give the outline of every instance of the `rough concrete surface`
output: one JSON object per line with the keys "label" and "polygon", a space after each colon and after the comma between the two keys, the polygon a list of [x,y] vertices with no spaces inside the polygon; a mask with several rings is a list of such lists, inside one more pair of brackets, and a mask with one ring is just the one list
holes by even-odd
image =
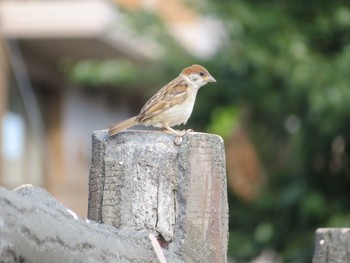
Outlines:
{"label": "rough concrete surface", "polygon": [[[78,217],[55,199],[44,189],[27,186],[14,191],[10,191],[4,188],[0,188],[0,263],[21,262],[21,263],[30,262],[36,263],[77,262],[159,262],[148,237],[149,232],[144,230],[137,231],[127,230],[118,230],[112,226],[101,224]],[[164,251],[170,262],[181,262],[176,256]]]}
{"label": "rough concrete surface", "polygon": [[89,184],[89,201],[88,218],[114,226],[119,229],[148,230],[164,239],[165,247],[169,246],[167,252],[174,253],[185,262],[227,262],[226,258],[228,234],[228,214],[224,144],[222,138],[216,135],[192,132],[185,135],[180,145],[174,143],[175,136],[155,131],[130,131],[122,132],[110,138],[106,131],[98,131],[93,133],[92,162]]}
{"label": "rough concrete surface", "polygon": [[350,228],[320,228],[316,230],[315,246],[315,250],[312,263],[330,263],[334,262],[345,263],[350,263]]}

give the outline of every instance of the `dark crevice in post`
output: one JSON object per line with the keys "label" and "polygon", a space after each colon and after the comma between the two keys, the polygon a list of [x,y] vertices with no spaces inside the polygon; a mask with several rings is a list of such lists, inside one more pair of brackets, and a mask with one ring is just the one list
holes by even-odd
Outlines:
{"label": "dark crevice in post", "polygon": [[155,229],[159,228],[158,227],[159,215],[160,214],[159,207],[159,203],[160,187],[160,182],[158,179],[157,184],[157,200],[156,205],[157,209],[156,216]]}
{"label": "dark crevice in post", "polygon": [[167,242],[161,234],[159,233],[157,237],[157,240],[160,246],[165,249],[168,249],[169,245],[170,242]]}

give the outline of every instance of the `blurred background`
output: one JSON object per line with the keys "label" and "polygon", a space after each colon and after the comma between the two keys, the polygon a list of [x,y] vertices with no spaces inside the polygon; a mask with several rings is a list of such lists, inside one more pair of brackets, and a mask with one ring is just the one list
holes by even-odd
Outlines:
{"label": "blurred background", "polygon": [[82,216],[87,216],[88,175],[90,166],[91,133],[136,114],[149,97],[169,81],[177,76],[184,67],[197,63],[206,67],[218,82],[204,87],[199,92],[193,114],[186,127],[199,131],[219,134],[225,139],[229,196],[230,219],[229,256],[232,262],[276,263],[281,262],[310,262],[313,253],[314,231],[319,227],[350,227],[350,2],[345,0],[292,1],[262,0],[203,1],[195,0],[117,0],[113,1],[1,0],[0,8],[0,185],[12,189],[24,183],[44,187],[68,207]]}

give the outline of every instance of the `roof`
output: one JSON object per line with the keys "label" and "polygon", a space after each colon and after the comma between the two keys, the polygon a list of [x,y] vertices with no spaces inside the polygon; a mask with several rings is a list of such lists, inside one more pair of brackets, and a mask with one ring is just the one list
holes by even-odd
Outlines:
{"label": "roof", "polygon": [[5,38],[14,38],[19,39],[24,46],[36,49],[45,52],[55,60],[65,55],[70,57],[79,59],[88,58],[110,58],[122,56],[127,56],[135,60],[153,59],[159,55],[161,48],[158,44],[149,39],[142,38],[124,26],[121,14],[116,7],[108,1],[94,0],[87,0],[61,1],[57,0],[45,1],[16,1],[4,0],[0,2],[1,32]]}

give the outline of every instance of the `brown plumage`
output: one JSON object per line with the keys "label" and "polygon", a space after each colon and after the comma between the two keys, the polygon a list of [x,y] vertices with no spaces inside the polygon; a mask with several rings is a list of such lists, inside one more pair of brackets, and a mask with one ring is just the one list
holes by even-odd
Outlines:
{"label": "brown plumage", "polygon": [[109,128],[108,132],[110,136],[114,135],[123,130],[135,125],[141,125],[158,127],[163,129],[178,136],[183,136],[186,132],[181,132],[173,130],[171,126],[186,124],[186,123],[192,112],[197,92],[199,88],[209,82],[216,82],[214,78],[209,73],[205,68],[199,65],[193,65],[184,69],[179,76],[166,85],[161,89],[152,97],[147,102],[143,107],[138,115],[129,119],[123,121]]}

